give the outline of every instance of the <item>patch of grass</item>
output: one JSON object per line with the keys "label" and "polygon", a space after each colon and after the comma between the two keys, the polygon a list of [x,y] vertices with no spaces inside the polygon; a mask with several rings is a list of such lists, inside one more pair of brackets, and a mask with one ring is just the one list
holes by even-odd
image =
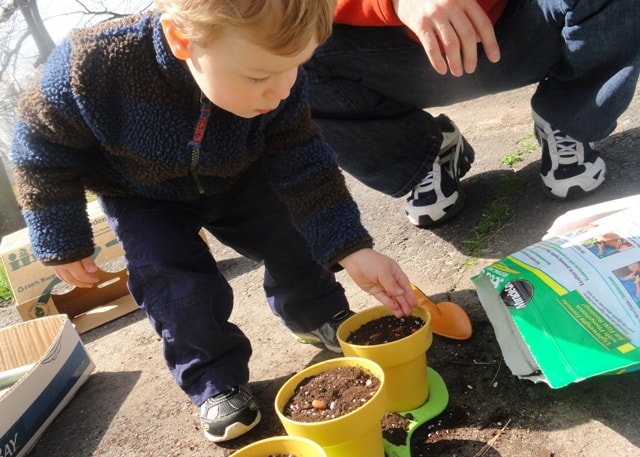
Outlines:
{"label": "patch of grass", "polygon": [[3,266],[0,264],[0,306],[6,302],[9,302],[12,298],[12,294],[6,273]]}
{"label": "patch of grass", "polygon": [[463,267],[470,267],[476,264],[482,249],[486,248],[490,239],[497,234],[502,227],[513,217],[514,211],[511,201],[511,197],[515,197],[526,184],[526,180],[514,174],[497,181],[495,189],[495,196],[492,201],[484,210],[478,223],[472,230],[470,239],[462,242],[469,251],[469,255],[463,263]]}
{"label": "patch of grass", "polygon": [[[8,304],[13,298],[12,292],[10,287],[6,273],[3,266],[0,262],[0,307],[4,304]],[[87,192],[86,197],[88,203],[96,200],[97,198],[95,194]]]}
{"label": "patch of grass", "polygon": [[[487,245],[490,239],[513,217],[514,211],[511,201],[511,197],[516,197],[527,181],[514,174],[500,180],[496,184],[492,202],[485,208],[477,225],[472,230],[471,239],[462,242],[469,249],[469,255],[463,263],[463,267],[469,267],[475,265],[481,252]],[[520,138],[517,143],[518,149],[514,152],[504,157],[500,162],[505,165],[510,166],[523,160],[523,156],[537,150],[539,146],[535,140],[533,133],[528,133]]]}
{"label": "patch of grass", "polygon": [[521,151],[517,151],[513,153],[506,156],[501,159],[501,164],[508,166],[513,166],[515,163],[523,161],[523,155]]}
{"label": "patch of grass", "polygon": [[536,150],[538,146],[536,142],[532,141],[533,133],[529,133],[518,140],[517,145],[518,146],[516,151],[502,158],[501,161],[502,164],[510,167],[514,165],[515,163],[523,161],[523,156],[532,152]]}
{"label": "patch of grass", "polygon": [[497,199],[504,199],[512,196],[516,196],[526,185],[526,180],[520,176],[514,173],[499,180],[496,184],[495,193]]}
{"label": "patch of grass", "polygon": [[481,250],[486,247],[489,240],[512,218],[514,211],[510,204],[503,200],[497,200],[490,203],[484,211],[478,224],[473,228],[471,239],[463,242],[465,246],[469,249],[470,256],[476,259]]}

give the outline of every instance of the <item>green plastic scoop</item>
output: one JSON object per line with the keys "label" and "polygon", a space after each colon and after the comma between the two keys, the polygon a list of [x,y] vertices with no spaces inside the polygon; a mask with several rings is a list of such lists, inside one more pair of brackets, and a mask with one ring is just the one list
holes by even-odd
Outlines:
{"label": "green plastic scoop", "polygon": [[385,452],[387,457],[411,457],[410,450],[411,437],[415,429],[421,425],[442,413],[448,404],[449,397],[447,388],[442,378],[436,371],[427,366],[428,374],[429,396],[426,402],[419,407],[413,410],[398,413],[409,421],[406,440],[404,444],[400,445],[396,445],[384,440],[384,444]]}

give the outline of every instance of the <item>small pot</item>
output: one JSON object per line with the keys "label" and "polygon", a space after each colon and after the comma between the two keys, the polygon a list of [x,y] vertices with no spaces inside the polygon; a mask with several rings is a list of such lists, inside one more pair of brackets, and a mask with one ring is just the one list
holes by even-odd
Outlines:
{"label": "small pot", "polygon": [[[297,373],[287,380],[279,390],[275,399],[275,406],[276,412],[287,433],[293,436],[301,436],[309,439],[319,444],[324,450],[328,457],[352,457],[356,456],[377,457],[385,457],[381,423],[385,414],[387,402],[386,397],[385,375],[381,367],[373,361],[361,358],[349,357],[341,357],[314,364]],[[334,368],[355,365],[368,371],[381,382],[377,392],[357,409],[345,415],[322,422],[300,422],[292,420],[284,415],[284,408],[300,383],[307,378],[318,375]]]}
{"label": "small pot", "polygon": [[387,343],[374,345],[357,345],[346,342],[351,333],[367,323],[392,313],[386,306],[376,306],[357,313],[344,321],[337,330],[337,338],[345,356],[360,357],[374,361],[384,369],[387,394],[387,412],[402,412],[416,409],[426,402],[429,395],[427,360],[426,353],[432,342],[431,316],[425,308],[419,306],[414,308],[413,315],[422,319],[425,324],[416,332],[399,340]]}
{"label": "small pot", "polygon": [[296,457],[328,457],[320,445],[310,440],[302,437],[294,436],[278,436],[261,440],[253,443],[233,453],[230,457],[266,457],[277,454],[288,455],[292,455]]}

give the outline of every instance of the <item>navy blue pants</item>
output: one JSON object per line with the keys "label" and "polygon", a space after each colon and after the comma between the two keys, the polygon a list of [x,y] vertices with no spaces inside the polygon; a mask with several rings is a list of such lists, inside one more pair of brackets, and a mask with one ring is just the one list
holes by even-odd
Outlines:
{"label": "navy blue pants", "polygon": [[189,202],[174,202],[136,198],[101,197],[101,204],[124,249],[129,273],[129,290],[139,306],[145,310],[155,330],[162,339],[165,360],[175,380],[196,405],[200,405],[208,398],[232,386],[248,382],[249,376],[248,362],[252,352],[251,344],[240,328],[228,321],[233,308],[233,291],[217,267],[215,259],[198,232],[204,228],[225,244],[248,258],[265,262],[264,289],[273,312],[292,330],[307,331],[318,327],[338,311],[349,308],[344,290],[335,277],[312,259],[305,240],[293,226],[287,211],[258,171],[254,171],[226,193]]}
{"label": "navy blue pants", "polygon": [[458,77],[437,74],[431,66],[421,44],[414,40],[400,27],[360,27],[336,25],[330,39],[319,48],[305,65],[310,79],[310,100],[314,118],[322,127],[324,136],[336,151],[340,167],[368,186],[394,197],[402,197],[412,190],[431,169],[442,142],[440,127],[425,108],[441,107],[466,100],[533,84],[538,84],[530,103],[536,113],[556,128],[582,142],[598,141],[612,132],[620,115],[628,106],[634,95],[640,69],[640,0],[510,0],[504,13],[494,27],[501,52],[501,61],[491,64],[479,46],[477,70],[473,73]]}

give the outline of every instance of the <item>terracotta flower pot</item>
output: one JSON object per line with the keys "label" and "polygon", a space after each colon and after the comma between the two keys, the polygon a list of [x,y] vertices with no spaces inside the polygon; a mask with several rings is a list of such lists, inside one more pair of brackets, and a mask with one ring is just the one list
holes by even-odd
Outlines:
{"label": "terracotta flower pot", "polygon": [[253,443],[233,453],[230,457],[267,457],[271,455],[292,455],[296,457],[325,457],[327,456],[321,446],[314,442],[303,437],[293,436],[278,436],[261,440]]}
{"label": "terracotta flower pot", "polygon": [[[275,410],[288,435],[305,437],[319,444],[324,450],[328,457],[352,457],[356,456],[377,457],[384,457],[384,445],[381,425],[381,421],[385,414],[387,405],[386,396],[385,375],[381,367],[371,360],[351,357],[342,357],[317,363],[308,367],[289,378],[278,391],[275,400]],[[299,384],[307,378],[315,376],[335,368],[355,365],[368,371],[380,381],[380,385],[375,394],[357,409],[340,417],[320,422],[300,422],[291,419],[284,414],[286,404],[293,396]]]}
{"label": "terracotta flower pot", "polygon": [[360,357],[374,361],[384,369],[387,394],[387,412],[401,412],[416,409],[426,402],[429,395],[427,360],[426,353],[432,342],[431,318],[429,312],[423,307],[414,307],[413,315],[419,317],[425,322],[424,326],[414,333],[399,340],[383,344],[361,345],[349,344],[347,340],[351,333],[370,321],[392,314],[390,310],[383,306],[377,306],[359,312],[344,321],[337,330],[338,340],[345,356]]}

